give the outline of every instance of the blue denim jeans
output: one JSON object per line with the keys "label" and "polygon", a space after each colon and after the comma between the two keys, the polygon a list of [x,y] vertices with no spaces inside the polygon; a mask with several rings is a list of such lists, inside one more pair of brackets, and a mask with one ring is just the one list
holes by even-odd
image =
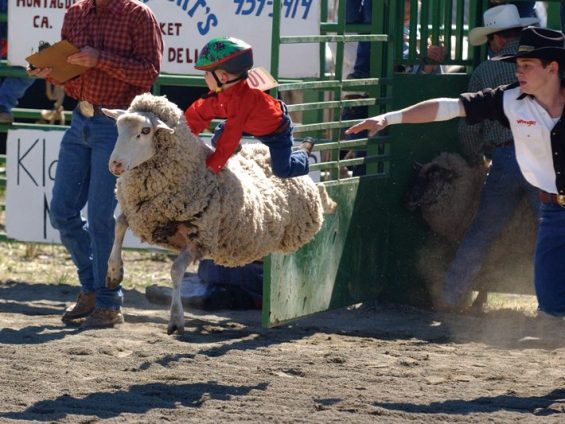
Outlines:
{"label": "blue denim jeans", "polygon": [[542,204],[540,221],[538,231],[535,255],[535,287],[540,311],[556,316],[565,316],[565,208],[558,205],[548,204]]}
{"label": "blue denim jeans", "polygon": [[[121,306],[123,298],[121,287],[110,289],[106,288],[105,282],[108,260],[114,237],[114,211],[117,202],[114,194],[115,178],[109,171],[108,166],[109,159],[117,138],[117,131],[115,121],[105,116],[84,117],[75,109],[73,114],[71,127],[66,131],[61,142],[50,209],[50,217],[53,227],[59,230],[62,242],[69,252],[76,267],[83,292],[96,294],[96,307],[102,308],[117,309]],[[87,202],[87,221],[81,215],[81,210]]]}
{"label": "blue denim jeans", "polygon": [[513,4],[517,7],[519,14],[520,18],[529,17],[537,17],[537,15],[535,9],[535,1],[517,1],[515,2],[510,2]]}
{"label": "blue denim jeans", "polygon": [[[346,23],[350,24],[359,23],[370,24],[372,20],[372,0],[347,0],[346,5]],[[364,41],[358,43],[355,63],[353,68],[353,72],[352,76],[356,78],[365,78],[369,77],[370,69],[370,42]]]}
{"label": "blue denim jeans", "polygon": [[36,80],[35,78],[27,78],[5,77],[0,86],[0,112],[8,113],[17,105],[20,98],[23,97],[26,91]]}
{"label": "blue denim jeans", "polygon": [[523,196],[527,195],[530,204],[537,217],[539,213],[538,191],[525,180],[516,161],[514,146],[494,148],[492,159],[492,164],[481,193],[480,205],[477,214],[458,248],[454,259],[449,266],[446,273],[442,295],[443,302],[452,307],[458,306],[472,287],[475,278],[480,271],[490,245],[501,233],[517,208]]}
{"label": "blue denim jeans", "polygon": [[[271,165],[273,174],[280,178],[290,178],[309,174],[309,165],[308,156],[305,151],[301,150],[292,151],[293,141],[292,128],[293,130],[292,122],[284,104],[280,102],[283,109],[283,116],[281,122],[281,127],[287,120],[289,123],[287,130],[279,134],[256,137],[269,148],[271,159]],[[218,124],[214,132],[211,142],[214,147],[223,131],[225,123],[225,121]]]}
{"label": "blue denim jeans", "polygon": [[269,147],[271,159],[271,164],[274,175],[280,178],[290,178],[309,174],[309,167],[308,154],[302,150],[298,150],[292,151],[293,141],[293,137],[292,133],[293,127],[292,122],[289,115],[286,112],[283,116],[282,121],[290,121],[287,130],[280,134],[270,135],[262,137],[256,137],[263,143]]}

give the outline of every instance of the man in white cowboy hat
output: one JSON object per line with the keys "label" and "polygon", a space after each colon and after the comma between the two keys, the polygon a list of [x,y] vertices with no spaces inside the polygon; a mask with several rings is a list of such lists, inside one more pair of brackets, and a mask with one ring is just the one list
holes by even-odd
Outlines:
{"label": "man in white cowboy hat", "polygon": [[350,135],[367,129],[370,137],[392,124],[433,122],[465,117],[468,124],[475,124],[488,119],[497,121],[511,130],[514,139],[517,161],[526,180],[538,189],[541,203],[535,258],[535,285],[540,315],[558,317],[555,322],[562,326],[565,322],[565,202],[565,87],[563,77],[565,66],[565,36],[561,32],[543,28],[528,27],[522,30],[517,53],[497,57],[496,59],[516,64],[517,83],[472,93],[464,93],[457,99],[438,98],[421,102],[398,111],[394,111],[366,119],[345,131]]}
{"label": "man in white cowboy hat", "polygon": [[485,44],[488,40],[488,36],[494,34],[513,29],[521,29],[528,26],[538,24],[539,20],[534,17],[529,17],[521,18],[516,6],[512,4],[505,4],[488,9],[484,12],[483,17],[484,27],[474,27],[469,33],[469,41],[471,45],[476,46]]}
{"label": "man in white cowboy hat", "polygon": [[[516,158],[513,139],[511,131],[496,121],[485,121],[475,125],[466,125],[462,119],[459,126],[459,138],[468,161],[473,165],[482,166],[487,155],[492,161],[488,176],[482,189],[479,208],[475,217],[446,272],[441,296],[437,303],[442,309],[461,309],[480,271],[489,248],[502,232],[526,195],[536,217],[538,213],[539,203],[536,189],[527,182],[521,173]],[[523,27],[538,23],[538,18],[520,18],[517,7],[511,3],[494,7],[485,11],[483,16],[484,26],[473,28],[469,34],[469,40],[472,45],[481,45],[487,43],[494,56],[501,56],[517,53],[520,34]],[[474,92],[488,88],[516,82],[515,65],[501,61],[487,60],[479,65],[471,75],[468,87],[468,92]],[[486,299],[481,295],[474,304],[480,308]],[[480,294],[486,294],[486,290],[480,290]]]}

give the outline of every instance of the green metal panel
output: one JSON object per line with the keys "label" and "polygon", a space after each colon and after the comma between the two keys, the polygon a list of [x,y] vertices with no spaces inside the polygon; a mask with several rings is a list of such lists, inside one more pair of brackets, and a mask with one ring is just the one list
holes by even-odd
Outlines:
{"label": "green metal panel", "polygon": [[549,1],[547,5],[548,6],[547,15],[547,27],[552,29],[561,30],[560,15],[560,4],[559,0],[555,0],[553,1]]}
{"label": "green metal panel", "polygon": [[388,242],[389,219],[387,211],[386,180],[378,177],[365,177],[346,180],[327,186],[329,194],[338,204],[337,211],[331,215],[326,215],[323,227],[314,240],[294,254],[272,254],[265,265],[263,296],[263,325],[268,326],[277,325],[289,320],[322,311],[376,298],[385,284],[386,265],[389,261]]}
{"label": "green metal panel", "polygon": [[[457,136],[457,119],[445,122],[413,125],[399,125],[391,127],[390,132],[391,156],[390,183],[388,187],[390,222],[390,255],[392,259],[388,267],[388,280],[390,284],[385,287],[382,293],[382,299],[425,306],[430,305],[430,297],[424,280],[417,268],[417,260],[418,252],[430,235],[419,214],[410,212],[402,207],[402,198],[410,184],[414,162],[427,162],[443,151],[459,151]],[[436,97],[456,97],[467,89],[469,75],[464,74],[418,75],[396,74],[393,85],[394,93],[393,108],[398,109],[420,101]]]}

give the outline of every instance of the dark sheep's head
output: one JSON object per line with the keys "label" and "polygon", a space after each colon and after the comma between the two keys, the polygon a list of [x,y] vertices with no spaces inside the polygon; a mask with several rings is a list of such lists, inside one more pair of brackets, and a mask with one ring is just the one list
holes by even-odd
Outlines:
{"label": "dark sheep's head", "polygon": [[412,211],[419,207],[429,206],[435,203],[443,192],[450,186],[452,181],[459,176],[454,170],[446,168],[434,162],[423,165],[415,163],[416,174],[412,181],[408,190],[403,197],[403,206],[409,210]]}

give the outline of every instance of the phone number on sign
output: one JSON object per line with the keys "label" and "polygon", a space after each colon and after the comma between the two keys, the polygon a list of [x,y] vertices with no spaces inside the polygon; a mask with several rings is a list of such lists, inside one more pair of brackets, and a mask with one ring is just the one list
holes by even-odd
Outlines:
{"label": "phone number on sign", "polygon": [[[251,15],[260,16],[263,12],[268,10],[268,16],[272,17],[273,13],[272,12],[273,0],[232,0],[237,4],[236,15]],[[281,16],[285,18],[296,18],[307,19],[313,0],[281,0]],[[265,11],[265,6],[269,7]]]}

